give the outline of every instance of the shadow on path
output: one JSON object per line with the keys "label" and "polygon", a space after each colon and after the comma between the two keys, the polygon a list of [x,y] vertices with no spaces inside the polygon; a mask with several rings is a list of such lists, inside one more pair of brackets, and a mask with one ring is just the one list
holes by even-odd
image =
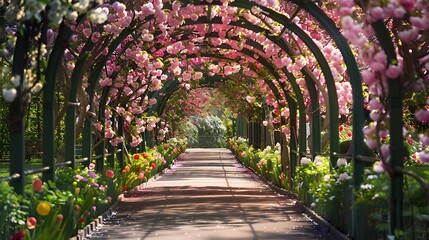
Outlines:
{"label": "shadow on path", "polygon": [[278,239],[333,239],[327,236],[320,236],[316,225],[302,213],[300,209],[295,206],[295,201],[275,194],[254,177],[244,168],[239,165],[229,150],[223,149],[188,149],[180,161],[176,162],[172,169],[157,180],[148,184],[148,186],[136,191],[119,203],[117,213],[104,223],[104,226],[87,238],[90,239],[166,239],[170,240],[183,239],[203,239],[207,240],[228,239],[251,239],[255,240]]}

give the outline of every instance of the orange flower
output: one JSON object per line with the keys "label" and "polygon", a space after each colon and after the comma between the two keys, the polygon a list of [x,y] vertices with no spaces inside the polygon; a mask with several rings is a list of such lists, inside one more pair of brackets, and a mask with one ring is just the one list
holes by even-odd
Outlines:
{"label": "orange flower", "polygon": [[51,207],[49,203],[45,201],[41,201],[37,206],[36,209],[37,213],[42,216],[47,216],[49,213],[51,209]]}
{"label": "orange flower", "polygon": [[57,216],[57,220],[56,218],[57,222],[61,223],[63,221],[64,217],[62,214],[58,214]]}
{"label": "orange flower", "polygon": [[127,165],[123,168],[127,171],[125,172],[130,172],[130,167],[131,166]]}

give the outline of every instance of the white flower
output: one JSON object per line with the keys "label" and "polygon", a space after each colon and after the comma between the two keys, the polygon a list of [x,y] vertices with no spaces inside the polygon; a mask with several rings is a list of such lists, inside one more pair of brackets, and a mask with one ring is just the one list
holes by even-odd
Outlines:
{"label": "white flower", "polygon": [[315,165],[318,166],[322,164],[323,162],[323,158],[319,156],[316,156],[314,160]]}
{"label": "white flower", "polygon": [[16,87],[17,87],[19,86],[21,81],[20,82],[21,78],[20,75],[14,75],[16,76],[12,76],[10,80],[12,84]]}
{"label": "white flower", "polygon": [[378,177],[378,176],[373,174],[372,175],[368,175],[367,179],[370,180],[379,178]]}
{"label": "white flower", "polygon": [[302,157],[300,162],[302,166],[303,165],[307,165],[311,163],[312,162],[309,158],[305,157]]}
{"label": "white flower", "polygon": [[335,197],[336,196],[330,196],[329,199],[330,200],[332,201]]}
{"label": "white flower", "polygon": [[89,0],[79,0],[79,2],[78,2],[74,4],[73,3],[72,9],[81,13],[87,12],[86,11],[89,6],[90,2]]}
{"label": "white flower", "polygon": [[34,17],[38,18],[40,16],[38,16],[41,11],[43,11],[46,6],[42,1],[34,0],[28,0],[26,1],[25,2],[25,19],[28,20]]}
{"label": "white flower", "polygon": [[71,21],[75,21],[76,20],[78,16],[78,12],[76,11],[70,11],[72,12],[68,12],[66,16],[67,20]]}
{"label": "white flower", "polygon": [[314,203],[311,203],[310,207],[311,205],[311,208],[315,208],[316,204],[317,203],[312,202]]}
{"label": "white flower", "polygon": [[339,158],[337,161],[337,165],[338,167],[343,166],[347,166],[347,164],[348,164],[346,159],[344,158]]}
{"label": "white flower", "polygon": [[108,18],[109,10],[108,8],[102,7],[103,8],[99,8],[95,9],[90,13],[89,18],[92,23],[100,24],[104,23],[107,19]]}
{"label": "white flower", "polygon": [[330,179],[330,175],[325,175],[324,177],[324,181],[329,181]]}
{"label": "white flower", "polygon": [[5,101],[9,102],[13,102],[16,97],[17,93],[17,90],[15,88],[11,88],[9,89],[2,89],[3,99],[4,97]]}
{"label": "white flower", "polygon": [[364,190],[368,189],[372,189],[375,187],[371,184],[363,184],[365,185],[361,185],[361,189],[365,189]]}
{"label": "white flower", "polygon": [[338,177],[338,181],[343,181],[351,179],[352,177],[347,174],[349,173],[343,172],[345,173],[341,173]]}
{"label": "white flower", "polygon": [[43,86],[42,83],[37,83],[33,86],[32,91],[33,93],[37,93],[41,91],[39,90],[42,90]]}

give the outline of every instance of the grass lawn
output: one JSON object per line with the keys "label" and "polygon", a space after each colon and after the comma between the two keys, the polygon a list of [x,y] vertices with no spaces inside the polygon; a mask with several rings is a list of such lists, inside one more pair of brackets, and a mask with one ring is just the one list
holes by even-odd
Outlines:
{"label": "grass lawn", "polygon": [[[0,177],[9,176],[9,168],[10,162],[6,161],[1,161],[0,164]],[[38,168],[42,166],[42,161],[39,157],[39,159],[32,159],[30,162],[26,163],[26,169],[33,169]]]}

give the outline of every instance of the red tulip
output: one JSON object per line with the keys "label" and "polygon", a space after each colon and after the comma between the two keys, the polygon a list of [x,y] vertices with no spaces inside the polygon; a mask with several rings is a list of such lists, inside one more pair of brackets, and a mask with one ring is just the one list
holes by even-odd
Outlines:
{"label": "red tulip", "polygon": [[39,178],[37,178],[33,180],[32,186],[34,190],[34,191],[39,192],[43,192],[44,188],[43,183]]}
{"label": "red tulip", "polygon": [[27,217],[26,225],[27,223],[27,228],[30,229],[30,230],[35,228],[37,224],[37,219],[34,217],[29,217],[28,219]]}
{"label": "red tulip", "polygon": [[111,170],[106,170],[106,176],[109,178],[113,178],[114,176],[114,172]]}

